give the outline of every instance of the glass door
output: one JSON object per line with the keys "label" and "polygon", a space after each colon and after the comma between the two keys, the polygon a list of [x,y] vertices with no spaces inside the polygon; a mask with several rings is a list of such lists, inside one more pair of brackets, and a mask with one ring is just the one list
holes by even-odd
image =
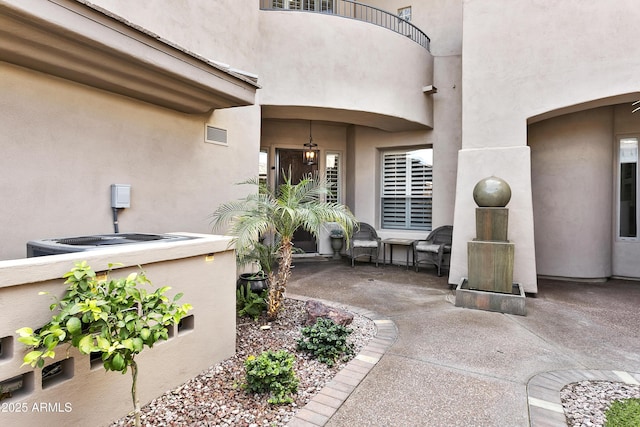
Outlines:
{"label": "glass door", "polygon": [[[309,165],[303,162],[303,156],[304,150],[294,149],[276,149],[276,182],[278,186],[284,183],[285,176],[290,176],[292,184],[298,183],[302,177],[311,172],[317,172],[318,168],[318,164]],[[316,240],[312,234],[304,230],[300,229],[294,233],[294,246],[302,250],[306,253],[317,253],[317,244]],[[315,158],[319,158],[317,154]]]}

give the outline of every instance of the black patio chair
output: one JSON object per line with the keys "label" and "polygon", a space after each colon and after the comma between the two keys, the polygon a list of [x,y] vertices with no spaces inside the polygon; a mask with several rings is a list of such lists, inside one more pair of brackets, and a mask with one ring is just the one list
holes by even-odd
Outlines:
{"label": "black patio chair", "polygon": [[446,259],[450,257],[453,226],[448,225],[439,227],[432,231],[425,240],[418,240],[413,243],[413,258],[416,271],[418,271],[419,263],[437,266],[437,274],[440,278],[443,268],[449,269],[449,264]]}

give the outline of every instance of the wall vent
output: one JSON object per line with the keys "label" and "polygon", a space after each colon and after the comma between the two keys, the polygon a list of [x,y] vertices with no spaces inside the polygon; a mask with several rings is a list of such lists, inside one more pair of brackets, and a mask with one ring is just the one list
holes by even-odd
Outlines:
{"label": "wall vent", "polygon": [[214,127],[206,125],[205,132],[205,141],[209,143],[213,143],[218,144],[227,145],[227,130]]}

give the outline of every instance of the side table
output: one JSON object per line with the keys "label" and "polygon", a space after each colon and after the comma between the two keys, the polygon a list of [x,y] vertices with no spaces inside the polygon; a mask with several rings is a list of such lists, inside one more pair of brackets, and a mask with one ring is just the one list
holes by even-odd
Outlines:
{"label": "side table", "polygon": [[393,259],[393,246],[405,246],[407,251],[406,258],[406,263],[407,271],[409,268],[409,257],[412,252],[411,248],[415,240],[411,239],[390,238],[382,240],[383,246],[383,266],[386,265],[386,248],[388,244],[390,252],[390,262],[392,265]]}

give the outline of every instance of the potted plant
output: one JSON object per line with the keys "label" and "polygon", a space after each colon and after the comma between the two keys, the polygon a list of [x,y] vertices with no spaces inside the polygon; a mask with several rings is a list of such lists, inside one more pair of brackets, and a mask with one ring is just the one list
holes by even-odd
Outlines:
{"label": "potted plant", "polygon": [[341,229],[332,229],[330,232],[331,246],[334,253],[332,258],[335,260],[341,259],[340,252],[342,249],[343,245],[344,231]]}
{"label": "potted plant", "polygon": [[238,248],[237,253],[237,258],[239,266],[245,266],[249,264],[257,265],[258,271],[241,273],[237,282],[237,287],[245,286],[248,284],[252,292],[260,292],[268,288],[269,282],[269,276],[277,262],[277,247],[275,243],[266,243],[264,238],[260,241],[255,243],[249,248]]}

